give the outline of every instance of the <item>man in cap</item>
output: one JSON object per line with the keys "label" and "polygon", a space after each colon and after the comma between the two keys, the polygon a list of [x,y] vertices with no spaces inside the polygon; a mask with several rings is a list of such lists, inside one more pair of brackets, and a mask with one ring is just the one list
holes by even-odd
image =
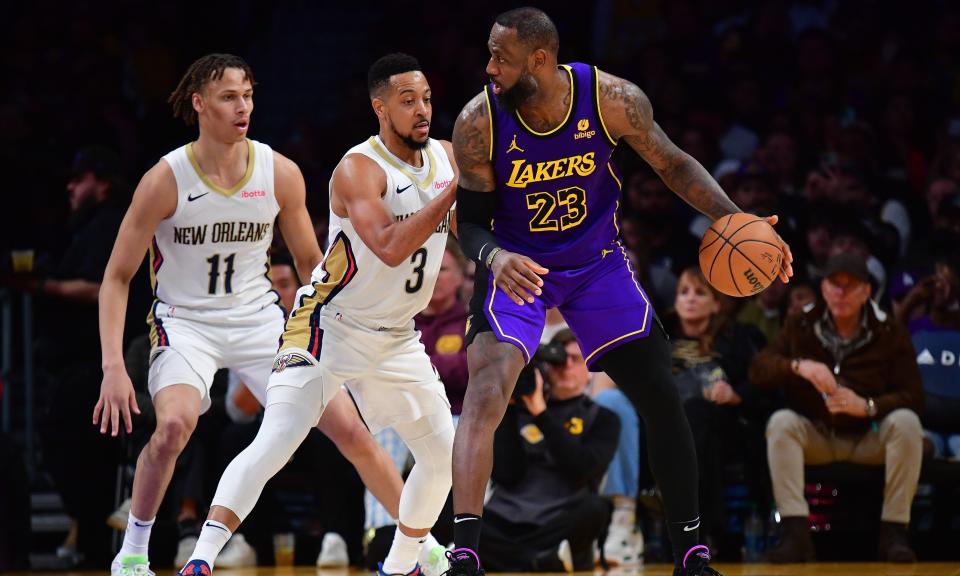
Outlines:
{"label": "man in cap", "polygon": [[750,379],[759,388],[783,387],[786,408],[774,413],[767,426],[767,448],[775,499],[783,522],[781,544],[767,555],[770,562],[799,562],[815,560],[808,522],[809,509],[804,497],[804,465],[816,465],[843,460],[861,464],[885,465],[886,476],[879,547],[880,561],[909,562],[917,560],[907,538],[912,500],[918,484],[922,454],[922,431],[918,414],[923,404],[921,378],[909,333],[871,300],[870,274],[864,261],[851,254],[836,254],[826,263],[821,287],[822,302],[807,305],[802,314],[789,317],[777,338],[751,362]]}

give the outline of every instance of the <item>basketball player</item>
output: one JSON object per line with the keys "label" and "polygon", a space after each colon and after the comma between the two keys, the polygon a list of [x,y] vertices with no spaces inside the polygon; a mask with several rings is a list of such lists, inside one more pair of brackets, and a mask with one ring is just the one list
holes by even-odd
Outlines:
{"label": "basketball player", "polygon": [[[300,271],[310,270],[322,258],[305,205],[305,184],[297,165],[265,145],[246,138],[253,109],[253,74],[246,62],[230,54],[210,54],[193,63],[170,98],[174,113],[189,125],[199,123],[199,139],[168,154],[143,176],[123,221],[99,291],[103,374],[100,398],[93,412],[93,424],[116,437],[121,423],[128,433],[132,430],[131,413],[139,413],[132,385],[124,367],[121,346],[129,283],[149,246],[151,278],[156,298],[149,315],[152,345],[149,385],[156,411],[157,427],[137,461],[129,520],[122,547],[111,566],[112,575],[150,574],[147,553],[150,532],[179,455],[195,427],[199,416],[210,406],[209,390],[216,369],[229,366],[263,404],[266,399],[266,386],[285,315],[271,286],[268,254],[276,218]],[[391,460],[368,433],[348,397],[335,397],[319,426],[357,468],[364,481],[390,511],[398,513],[402,482]]]}
{"label": "basketball player", "polygon": [[368,73],[368,85],[373,109],[379,121],[379,134],[350,149],[335,169],[330,182],[330,244],[322,263],[313,272],[312,282],[298,290],[297,308],[288,319],[267,389],[266,412],[257,438],[225,470],[193,556],[180,573],[186,576],[209,576],[215,559],[231,534],[251,511],[268,479],[280,470],[345,382],[373,433],[392,426],[415,457],[415,464],[402,490],[398,528],[389,555],[380,568],[380,574],[418,574],[417,552],[444,505],[451,482],[451,459],[454,431],[450,407],[441,383],[414,328],[413,317],[429,303],[445,249],[455,195],[451,144],[428,138],[432,109],[430,88],[415,58],[404,54],[390,54],[373,63]]}
{"label": "basketball player", "polygon": [[[455,442],[454,467],[455,544],[449,575],[482,573],[477,553],[484,491],[492,466],[492,439],[522,367],[531,358],[543,330],[545,310],[557,306],[576,335],[590,369],[607,373],[632,400],[651,435],[650,461],[664,500],[675,557],[675,575],[712,575],[707,548],[698,544],[697,470],[692,436],[671,377],[669,344],[646,295],[639,286],[618,235],[617,213],[621,183],[609,159],[621,139],[649,163],[675,193],[713,220],[739,210],[698,162],[675,146],[654,121],[649,101],[635,85],[584,64],[557,65],[558,34],[548,15],[534,8],[520,8],[498,15],[489,37],[488,86],[466,106],[456,121],[453,138],[455,154],[462,174],[458,196],[460,240],[466,254],[479,263],[468,334],[469,383]],[[780,277],[786,282],[791,270],[788,263]],[[787,263],[791,259],[788,247],[783,246]]]}

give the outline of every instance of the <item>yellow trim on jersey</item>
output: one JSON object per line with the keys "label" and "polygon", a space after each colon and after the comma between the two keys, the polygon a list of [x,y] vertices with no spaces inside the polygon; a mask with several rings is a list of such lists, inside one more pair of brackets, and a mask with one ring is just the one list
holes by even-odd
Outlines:
{"label": "yellow trim on jersey", "polygon": [[597,114],[600,124],[607,139],[614,147],[619,143],[610,134],[604,122],[601,109],[599,79],[599,71],[596,66],[593,66],[595,79],[595,94]]}
{"label": "yellow trim on jersey", "polygon": [[155,255],[154,240],[152,237],[149,248],[147,264],[148,264],[151,288],[154,294],[156,294],[157,279],[156,272],[154,268]]}
{"label": "yellow trim on jersey", "polygon": [[253,175],[255,163],[255,148],[253,142],[247,138],[246,142],[248,146],[248,155],[246,171],[241,180],[235,185],[229,189],[221,187],[211,181],[203,171],[200,166],[193,151],[192,142],[186,145],[186,154],[195,172],[204,184],[214,191],[228,197],[231,196],[240,190],[249,182]]}
{"label": "yellow trim on jersey", "polygon": [[624,334],[605,343],[597,348],[585,358],[585,362],[589,362],[591,358],[601,351],[619,341],[632,336],[642,333],[646,330],[651,308],[651,304],[641,289],[636,279],[636,276],[623,245],[618,243],[619,247],[622,253],[625,263],[637,290],[646,304],[646,308],[643,321],[640,329]]}
{"label": "yellow trim on jersey", "polygon": [[507,338],[516,342],[524,353],[526,361],[529,361],[532,357],[522,341],[505,333],[502,329],[494,313],[493,308],[494,299],[497,292],[497,285],[495,280],[492,285],[492,290],[488,307],[490,314],[490,316],[493,320],[500,334]]}
{"label": "yellow trim on jersey", "polygon": [[[488,116],[489,132],[490,143],[489,145],[488,160],[493,163],[494,145],[493,116],[489,93],[488,89],[485,86],[484,93]],[[514,146],[515,144],[515,135],[514,137]]]}
{"label": "yellow trim on jersey", "polygon": [[422,191],[427,190],[436,177],[437,169],[437,163],[431,149],[429,144],[423,149],[426,153],[427,158],[430,165],[427,176],[423,180],[419,180],[406,166],[391,155],[380,143],[375,136],[371,136],[368,141],[371,147],[383,160],[402,173]]}
{"label": "yellow trim on jersey", "polygon": [[608,161],[607,166],[607,167],[612,176],[617,183],[620,190],[622,190],[622,183],[620,179],[616,176],[610,163]]}
{"label": "yellow trim on jersey", "polygon": [[312,295],[303,297],[302,302],[289,317],[286,323],[282,339],[281,351],[290,348],[297,348],[309,351],[312,333],[311,318],[318,308],[326,303],[334,289],[338,287],[343,280],[348,270],[349,260],[346,250],[346,246],[341,239],[337,239],[330,248],[322,263],[323,268],[328,274],[326,281],[312,282],[314,291]]}
{"label": "yellow trim on jersey", "polygon": [[615,229],[617,238],[620,234],[620,229],[617,220],[617,214],[619,207],[619,198],[616,202],[615,209],[613,215],[613,222]]}
{"label": "yellow trim on jersey", "polygon": [[156,349],[158,346],[159,335],[157,329],[154,313],[153,311],[155,304],[151,304],[146,321],[149,327],[149,337],[151,348],[151,350]]}
{"label": "yellow trim on jersey", "polygon": [[547,136],[555,132],[566,125],[569,118],[575,106],[576,98],[575,85],[575,81],[572,68],[566,65],[560,65],[567,71],[570,78],[570,101],[567,113],[563,120],[554,128],[546,132],[537,132],[528,126],[523,119],[518,110],[515,112],[515,116],[524,128],[533,134],[539,136]]}

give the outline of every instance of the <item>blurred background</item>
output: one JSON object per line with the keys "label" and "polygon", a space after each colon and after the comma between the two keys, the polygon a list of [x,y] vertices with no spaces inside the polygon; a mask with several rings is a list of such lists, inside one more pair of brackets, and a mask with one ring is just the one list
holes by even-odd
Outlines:
{"label": "blurred background", "polygon": [[[345,150],[377,131],[365,85],[367,66],[384,53],[403,50],[418,58],[433,90],[433,138],[449,139],[456,114],[485,83],[486,41],[495,14],[521,4],[504,2],[186,2],[54,2],[5,3],[0,24],[0,163],[6,188],[0,213],[0,275],[3,279],[3,452],[0,459],[0,567],[24,567],[26,554],[54,556],[69,526],[57,520],[56,478],[100,468],[108,514],[114,507],[128,447],[100,438],[81,439],[99,389],[96,307],[44,292],[45,280],[71,277],[63,262],[77,260],[76,231],[89,221],[90,206],[71,205],[67,187],[88,172],[111,181],[111,205],[121,214],[139,177],[165,153],[195,138],[197,133],[173,118],[166,99],[191,62],[208,52],[231,52],[249,61],[257,81],[250,137],[267,143],[299,164],[307,183],[309,209],[325,246],[328,177]],[[831,254],[853,252],[868,262],[876,299],[890,311],[935,270],[937,258],[960,249],[960,4],[946,1],[814,0],[602,0],[577,3],[531,2],[546,9],[560,31],[560,62],[585,61],[636,83],[649,95],[657,121],[677,144],[700,161],[744,211],[781,216],[778,230],[794,247],[796,282],[815,296],[822,268]],[[644,283],[662,314],[672,308],[681,271],[696,263],[696,246],[708,222],[678,200],[628,148],[615,154],[623,178],[622,233]],[[785,287],[760,300],[724,302],[725,313],[753,323],[771,340],[792,303]],[[742,474],[725,496],[739,511],[728,531],[741,534],[752,504],[766,522],[770,494],[745,491],[753,481]],[[133,288],[126,337],[128,343],[145,332],[144,317],[151,298],[145,276]],[[934,515],[935,486],[929,483],[918,495],[931,534],[960,529],[958,517]],[[55,566],[86,565],[105,568],[110,551],[103,546]],[[352,560],[360,556],[360,518],[349,539]],[[929,457],[956,458],[948,446],[931,442]],[[88,272],[105,263],[109,251],[85,263]],[[63,375],[63,366],[82,366],[88,376]],[[956,476],[948,476],[946,495],[955,498]],[[926,557],[958,556],[935,546]],[[742,537],[726,547],[738,557]],[[955,283],[946,304],[957,306]],[[837,482],[823,489],[836,497]]]}

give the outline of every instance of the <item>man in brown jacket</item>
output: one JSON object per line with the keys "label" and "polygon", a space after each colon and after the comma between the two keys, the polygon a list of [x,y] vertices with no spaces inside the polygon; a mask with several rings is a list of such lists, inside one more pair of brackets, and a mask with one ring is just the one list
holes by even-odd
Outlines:
{"label": "man in brown jacket", "polygon": [[774,413],[767,425],[767,447],[774,494],[782,518],[783,532],[780,545],[767,555],[770,562],[801,562],[815,559],[808,524],[809,509],[804,496],[804,464],[818,465],[841,460],[873,465],[886,464],[886,478],[879,549],[881,561],[911,562],[916,560],[907,538],[911,504],[918,483],[922,453],[922,428],[917,414],[922,406],[921,378],[908,332],[870,301],[871,289],[866,263],[854,256],[845,254],[829,259],[821,285],[823,302],[806,308],[804,313],[789,318],[776,340],[753,359],[749,379],[760,388],[783,387],[787,408]]}

